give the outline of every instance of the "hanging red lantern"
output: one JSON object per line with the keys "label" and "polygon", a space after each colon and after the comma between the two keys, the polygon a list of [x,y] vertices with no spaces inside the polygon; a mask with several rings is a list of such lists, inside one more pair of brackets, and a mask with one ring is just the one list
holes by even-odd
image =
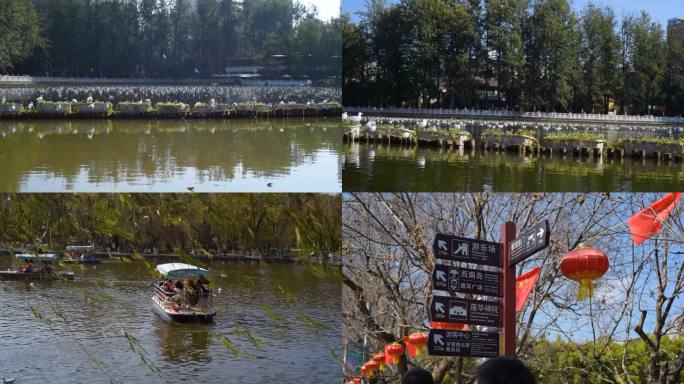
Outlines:
{"label": "hanging red lantern", "polygon": [[567,253],[562,259],[560,264],[561,272],[568,278],[579,282],[579,286],[577,298],[580,301],[584,300],[592,295],[594,287],[593,281],[599,278],[605,274],[609,267],[609,261],[607,256],[601,251],[587,244],[580,244],[577,248]]}
{"label": "hanging red lantern", "polygon": [[416,349],[416,355],[421,355],[428,341],[428,336],[424,333],[420,332],[416,332],[408,335],[408,342],[413,345]]}
{"label": "hanging red lantern", "polygon": [[395,342],[386,346],[385,353],[390,356],[390,358],[391,364],[395,365],[399,363],[400,356],[403,354],[405,349],[403,345]]}
{"label": "hanging red lantern", "polygon": [[353,384],[361,384],[362,382],[361,378],[359,377],[355,377],[353,380]]}
{"label": "hanging red lantern", "polygon": [[379,369],[379,364],[373,359],[372,359],[365,364],[367,367],[369,371],[369,373],[371,377],[375,375],[377,370]]}
{"label": "hanging red lantern", "polygon": [[373,361],[374,361],[379,364],[378,365],[378,369],[382,372],[384,371],[386,367],[385,362],[385,353],[383,352],[379,352],[373,356]]}
{"label": "hanging red lantern", "polygon": [[367,378],[371,377],[372,376],[369,371],[367,364],[363,364],[360,370],[362,375]]}

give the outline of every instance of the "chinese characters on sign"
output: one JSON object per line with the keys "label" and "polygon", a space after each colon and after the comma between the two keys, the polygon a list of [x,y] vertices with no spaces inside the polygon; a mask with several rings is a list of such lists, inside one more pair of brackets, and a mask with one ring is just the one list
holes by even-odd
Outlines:
{"label": "chinese characters on sign", "polygon": [[499,334],[495,333],[458,331],[440,330],[431,330],[428,339],[428,351],[429,355],[438,356],[460,356],[483,357],[497,357],[499,354]]}
{"label": "chinese characters on sign", "polygon": [[500,303],[496,302],[473,300],[440,296],[433,296],[430,305],[430,320],[433,321],[455,323],[460,323],[472,325],[480,325],[497,327],[501,327],[500,318]]}
{"label": "chinese characters on sign", "polygon": [[432,274],[433,288],[439,290],[454,292],[476,294],[501,297],[501,272],[494,272],[442,265],[436,265]]}
{"label": "chinese characters on sign", "polygon": [[460,237],[437,234],[433,246],[433,251],[436,258],[464,262],[502,267],[501,254],[501,244],[482,240],[477,240]]}

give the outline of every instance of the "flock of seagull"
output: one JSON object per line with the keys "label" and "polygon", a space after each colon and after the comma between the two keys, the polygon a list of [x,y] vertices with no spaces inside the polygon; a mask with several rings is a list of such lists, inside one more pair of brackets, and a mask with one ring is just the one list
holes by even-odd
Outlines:
{"label": "flock of seagull", "polygon": [[123,86],[84,86],[48,87],[0,88],[0,96],[5,101],[28,104],[38,100],[62,101],[69,100],[93,100],[108,101],[113,103],[148,100],[153,103],[164,102],[180,102],[188,104],[211,99],[227,104],[253,102],[268,104],[324,104],[341,100],[341,89],[324,87],[258,87],[224,86]]}
{"label": "flock of seagull", "polygon": [[684,127],[680,126],[622,124],[611,123],[595,124],[597,123],[542,122],[499,120],[467,120],[455,118],[445,119],[429,119],[394,117],[366,117],[360,112],[356,115],[350,115],[345,111],[342,115],[342,120],[361,127],[368,133],[376,133],[378,125],[389,126],[413,130],[420,129],[431,129],[435,131],[447,129],[454,129],[463,130],[469,127],[478,127],[486,129],[495,129],[504,131],[529,130],[549,132],[572,132],[576,131],[593,132],[605,132],[610,131],[644,133],[663,133],[672,135],[684,133]]}

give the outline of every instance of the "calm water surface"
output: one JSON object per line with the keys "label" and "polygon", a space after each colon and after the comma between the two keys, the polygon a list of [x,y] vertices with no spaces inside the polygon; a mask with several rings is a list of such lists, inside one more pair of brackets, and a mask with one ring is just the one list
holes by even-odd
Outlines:
{"label": "calm water surface", "polygon": [[[211,280],[219,290],[215,299],[218,312],[214,325],[166,324],[151,309],[152,279],[142,263],[130,262],[74,268],[78,275],[73,283],[44,283],[0,280],[0,299],[3,309],[0,319],[0,377],[16,378],[18,384],[35,383],[155,383],[174,382],[197,383],[333,383],[341,376],[341,364],[334,359],[333,351],[339,348],[340,333],[341,283],[317,278],[303,266],[288,264],[265,265],[237,262],[213,264],[212,269],[218,274]],[[144,363],[139,352],[143,348],[146,358],[160,370],[159,376]],[[122,336],[123,330],[138,339],[139,345],[134,352],[128,338]],[[0,255],[0,269],[7,269],[9,257]],[[228,339],[233,351],[221,342],[223,335]],[[39,321],[31,308],[48,320]],[[327,327],[312,325],[308,318]]]}
{"label": "calm water surface", "polygon": [[371,144],[353,143],[344,146],[343,181],[345,191],[472,191],[525,192],[541,191],[556,192],[582,191],[603,192],[617,191],[636,192],[679,190],[684,184],[684,167],[682,163],[656,162],[651,160],[609,159],[578,158],[571,156],[524,156],[508,153],[494,153],[477,150],[456,151],[432,148],[412,148]]}
{"label": "calm water surface", "polygon": [[339,192],[341,188],[341,132],[335,121],[294,119],[273,121],[170,120],[150,121],[139,120],[11,121],[0,122],[0,191],[43,192],[187,192],[191,187],[197,192]]}

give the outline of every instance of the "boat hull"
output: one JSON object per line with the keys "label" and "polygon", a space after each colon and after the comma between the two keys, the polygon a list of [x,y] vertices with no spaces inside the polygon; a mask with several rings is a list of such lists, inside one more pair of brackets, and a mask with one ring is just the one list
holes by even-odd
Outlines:
{"label": "boat hull", "polygon": [[59,280],[61,279],[74,280],[74,272],[45,273],[37,272],[28,272],[30,273],[15,271],[0,271],[0,279],[11,280]]}
{"label": "boat hull", "polygon": [[168,322],[189,323],[212,323],[216,313],[214,310],[206,313],[196,312],[176,312],[165,310],[153,297],[153,310],[163,319]]}

